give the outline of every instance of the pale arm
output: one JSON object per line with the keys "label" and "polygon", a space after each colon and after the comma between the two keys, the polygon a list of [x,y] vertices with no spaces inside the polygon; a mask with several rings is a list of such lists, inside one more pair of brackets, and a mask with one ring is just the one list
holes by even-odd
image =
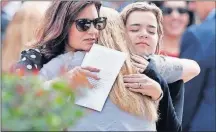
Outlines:
{"label": "pale arm", "polygon": [[183,66],[183,72],[181,76],[181,80],[182,78],[184,82],[185,82],[189,81],[198,75],[199,75],[199,74],[201,70],[197,62],[193,60],[187,59],[179,59],[180,62]]}
{"label": "pale arm", "polygon": [[153,62],[155,63],[156,67],[158,70],[160,74],[168,83],[172,83],[176,81],[181,79],[185,82],[186,82],[192,79],[200,73],[200,69],[199,65],[195,61],[187,59],[181,59],[173,57],[163,56],[158,55],[154,55],[150,57],[154,60]]}

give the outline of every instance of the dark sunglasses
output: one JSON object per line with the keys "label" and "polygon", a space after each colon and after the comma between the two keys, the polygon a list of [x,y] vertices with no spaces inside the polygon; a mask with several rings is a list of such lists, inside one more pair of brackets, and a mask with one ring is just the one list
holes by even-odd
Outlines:
{"label": "dark sunglasses", "polygon": [[164,15],[170,15],[175,9],[179,14],[183,14],[188,13],[188,9],[184,8],[179,8],[181,7],[177,8],[163,7],[161,8]]}
{"label": "dark sunglasses", "polygon": [[75,20],[76,28],[79,30],[77,31],[83,32],[89,30],[91,26],[91,23],[93,23],[94,27],[98,30],[103,30],[106,26],[107,20],[106,22],[107,18],[105,17],[99,17],[93,20],[87,19],[79,19]]}

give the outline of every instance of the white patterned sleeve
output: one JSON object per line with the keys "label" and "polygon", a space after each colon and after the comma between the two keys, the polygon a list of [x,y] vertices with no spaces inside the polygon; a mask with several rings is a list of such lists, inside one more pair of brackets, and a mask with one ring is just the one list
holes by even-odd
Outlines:
{"label": "white patterned sleeve", "polygon": [[43,64],[43,59],[42,54],[41,54],[39,49],[26,49],[21,52],[20,60],[13,66],[13,69],[15,72],[20,70],[24,70],[25,72],[25,74],[30,74],[35,71],[40,70]]}
{"label": "white patterned sleeve", "polygon": [[155,64],[156,67],[159,72],[159,73],[167,82],[168,83],[172,83],[176,81],[180,80],[183,72],[183,65],[180,63],[179,58],[170,57],[166,56],[156,55],[152,55],[150,58],[152,59],[154,64]]}

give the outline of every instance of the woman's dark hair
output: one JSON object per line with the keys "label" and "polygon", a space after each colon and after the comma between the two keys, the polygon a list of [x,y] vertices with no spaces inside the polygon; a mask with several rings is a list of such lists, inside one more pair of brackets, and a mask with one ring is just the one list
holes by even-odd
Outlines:
{"label": "woman's dark hair", "polygon": [[68,42],[69,30],[72,24],[77,17],[80,12],[87,6],[91,4],[95,4],[98,14],[101,6],[101,2],[97,1],[66,1],[54,0],[46,12],[43,24],[42,24],[40,29],[38,31],[37,37],[37,41],[34,46],[35,47],[39,48],[45,60],[44,64],[45,63],[49,61],[53,58],[63,53],[65,49],[65,47]]}
{"label": "woman's dark hair", "polygon": [[[187,26],[189,27],[190,26],[195,23],[195,16],[193,12],[189,10],[188,12],[189,18],[189,22]],[[149,3],[153,3],[157,6],[161,8],[163,6],[164,2],[165,1],[152,1]],[[188,3],[186,4],[189,4],[189,1],[184,1]]]}

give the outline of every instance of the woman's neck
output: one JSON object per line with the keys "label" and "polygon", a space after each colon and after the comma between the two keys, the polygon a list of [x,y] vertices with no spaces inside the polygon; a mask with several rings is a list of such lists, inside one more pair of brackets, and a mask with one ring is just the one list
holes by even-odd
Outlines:
{"label": "woman's neck", "polygon": [[64,52],[66,53],[71,51],[75,52],[75,51],[72,47],[67,44],[65,46],[65,51]]}
{"label": "woman's neck", "polygon": [[180,49],[179,50],[180,46],[180,37],[176,37],[165,35],[163,38],[163,42],[161,48],[161,50],[169,53],[178,54]]}

